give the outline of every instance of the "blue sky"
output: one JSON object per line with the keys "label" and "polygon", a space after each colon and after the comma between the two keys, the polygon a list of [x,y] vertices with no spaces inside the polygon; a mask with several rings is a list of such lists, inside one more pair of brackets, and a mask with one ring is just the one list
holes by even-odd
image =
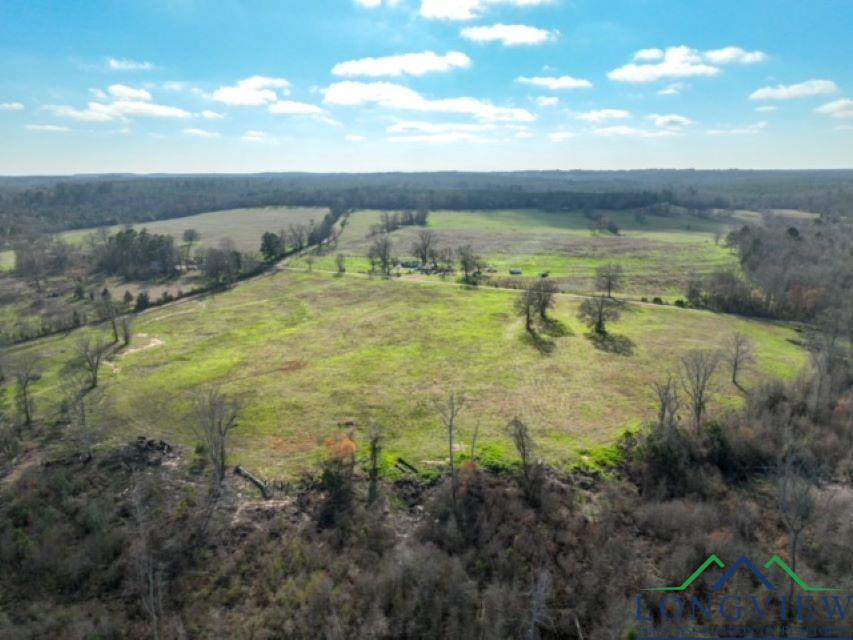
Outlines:
{"label": "blue sky", "polygon": [[683,168],[853,168],[853,2],[846,0],[359,0],[271,1],[143,0],[59,2],[3,0],[0,9],[0,173],[332,171]]}

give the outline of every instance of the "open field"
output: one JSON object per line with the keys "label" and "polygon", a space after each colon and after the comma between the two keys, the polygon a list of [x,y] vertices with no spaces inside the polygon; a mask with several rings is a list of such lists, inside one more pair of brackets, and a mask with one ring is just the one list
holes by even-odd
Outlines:
{"label": "open field", "polygon": [[[430,214],[428,226],[437,233],[440,245],[456,247],[469,243],[497,272],[496,277],[506,276],[511,268],[521,268],[525,276],[533,276],[546,271],[559,280],[562,289],[580,292],[593,291],[593,275],[599,266],[612,262],[622,264],[626,275],[626,293],[637,296],[642,295],[674,298],[683,294],[684,286],[692,274],[704,275],[720,267],[738,268],[736,257],[718,241],[727,231],[744,221],[740,216],[704,219],[693,216],[636,216],[634,212],[616,211],[596,211],[619,225],[620,235],[590,231],[592,221],[580,212],[511,211],[438,211]],[[339,242],[338,250],[348,257],[348,269],[365,272],[369,267],[366,256],[372,240],[368,235],[372,226],[379,222],[380,211],[359,211],[351,216],[347,227]],[[408,257],[419,227],[404,227],[391,234],[397,255]],[[333,256],[329,255],[316,263],[318,269],[333,269]]]}
{"label": "open field", "polygon": [[[464,390],[470,400],[462,421],[460,450],[465,450],[475,425],[480,422],[480,457],[499,462],[514,459],[502,426],[516,415],[528,421],[546,459],[557,466],[571,465],[614,441],[618,434],[652,415],[650,383],[676,368],[680,356],[690,349],[721,345],[734,330],[748,335],[758,348],[760,374],[794,377],[806,363],[805,353],[792,343],[797,334],[786,327],[724,315],[666,307],[631,305],[612,330],[624,352],[616,353],[596,349],[576,316],[578,299],[562,296],[553,315],[562,326],[538,345],[529,338],[512,309],[515,293],[393,280],[282,272],[250,281],[226,293],[154,310],[138,317],[133,347],[104,368],[102,391],[107,397],[94,411],[111,439],[121,441],[140,434],[192,446],[194,439],[185,418],[193,391],[213,382],[242,401],[245,413],[234,436],[233,461],[272,476],[290,476],[311,465],[321,448],[323,439],[342,428],[354,428],[360,440],[374,420],[387,429],[386,466],[399,454],[429,474],[446,460],[445,440],[433,404],[450,389]],[[26,348],[40,350],[52,367],[37,386],[40,412],[59,405],[63,363],[72,358],[76,334],[42,341]],[[739,395],[721,373],[716,409],[739,403]]]}
{"label": "open field", "polygon": [[[180,245],[182,233],[187,229],[197,229],[201,234],[201,240],[196,246],[216,246],[223,238],[232,238],[238,250],[246,252],[256,251],[260,248],[261,235],[267,231],[276,232],[293,224],[307,224],[312,220],[319,223],[328,210],[321,208],[276,207],[270,207],[217,211],[179,218],[142,223],[133,226],[138,229],[145,228],[152,233],[172,235]],[[92,230],[78,230],[61,234],[69,243],[81,242]],[[119,226],[110,228],[113,232],[123,228]]]}

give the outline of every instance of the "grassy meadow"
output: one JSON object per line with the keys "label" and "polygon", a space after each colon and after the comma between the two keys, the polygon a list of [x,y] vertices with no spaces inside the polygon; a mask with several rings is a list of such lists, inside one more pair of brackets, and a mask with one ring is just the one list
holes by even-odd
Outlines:
{"label": "grassy meadow", "polygon": [[[197,229],[201,234],[201,240],[195,247],[215,247],[222,239],[229,238],[233,240],[238,250],[248,252],[259,250],[261,235],[267,231],[276,232],[293,224],[308,224],[312,219],[319,223],[327,213],[327,209],[272,206],[268,207],[217,211],[179,218],[142,223],[133,226],[138,229],[146,228],[149,232],[173,236],[178,244],[182,243],[181,236],[186,229]],[[92,230],[77,230],[62,234],[67,241],[73,243],[81,243]],[[109,229],[114,232],[123,228],[119,226]]]}
{"label": "grassy meadow", "polygon": [[[653,415],[653,399],[648,383],[676,369],[680,356],[690,349],[720,345],[735,330],[754,340],[758,355],[757,373],[787,377],[796,375],[807,363],[793,330],[783,326],[700,311],[648,305],[629,305],[621,320],[610,327],[619,352],[598,349],[576,316],[579,299],[561,295],[553,315],[558,322],[550,333],[532,341],[513,309],[515,293],[487,288],[471,289],[446,284],[286,271],[258,278],[224,293],[153,310],[138,317],[133,345],[109,361],[91,411],[108,440],[121,442],[141,434],[192,447],[195,441],[186,417],[194,392],[213,383],[240,400],[244,413],[234,436],[232,461],[271,477],[292,477],[315,463],[324,439],[342,429],[354,429],[361,443],[374,420],[386,430],[385,465],[387,471],[399,455],[429,475],[446,462],[446,438],[433,405],[451,389],[465,392],[469,403],[461,419],[460,452],[467,452],[472,433],[479,423],[479,457],[500,464],[515,459],[503,426],[516,415],[529,423],[545,459],[559,467],[599,459],[622,431]],[[64,376],[61,365],[72,358],[79,332],[22,348],[39,350],[51,367],[37,386],[37,411],[54,411],[61,401]],[[721,371],[714,409],[723,410],[740,402],[740,395]]]}
{"label": "grassy meadow", "polygon": [[[687,279],[693,274],[704,275],[720,267],[737,268],[737,259],[718,241],[723,234],[744,220],[734,217],[707,219],[683,216],[665,217],[648,216],[640,217],[629,211],[604,211],[598,212],[620,225],[620,235],[590,231],[591,221],[580,212],[549,212],[534,210],[511,210],[507,211],[437,211],[430,214],[428,225],[438,235],[440,245],[456,247],[469,243],[497,272],[493,277],[506,277],[512,268],[522,269],[524,277],[533,277],[546,271],[559,280],[562,289],[578,292],[592,292],[595,269],[602,265],[614,261],[622,265],[626,273],[625,291],[628,295],[675,298],[682,295]],[[336,250],[347,256],[348,270],[367,272],[369,265],[366,256],[371,243],[370,228],[379,222],[381,213],[377,211],[358,211],[351,216]],[[391,234],[397,256],[409,256],[419,227],[404,227]],[[315,269],[334,269],[334,257],[331,253],[315,261]]]}

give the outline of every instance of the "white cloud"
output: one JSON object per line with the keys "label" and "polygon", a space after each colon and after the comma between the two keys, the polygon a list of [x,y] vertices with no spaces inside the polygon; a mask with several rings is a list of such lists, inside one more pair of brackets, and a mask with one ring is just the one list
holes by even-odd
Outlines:
{"label": "white cloud", "polygon": [[[663,79],[702,76],[713,76],[720,72],[718,68],[705,63],[701,54],[696,50],[686,46],[668,47],[662,57],[655,62],[641,64],[631,63],[610,71],[607,76],[612,80],[621,82],[644,83],[659,81]],[[650,56],[646,55],[642,60],[648,60]]]}
{"label": "white cloud", "polygon": [[269,105],[268,112],[279,115],[306,115],[310,116],[319,115],[325,115],[327,112],[320,107],[311,104],[300,102],[284,100],[280,100]]}
{"label": "white cloud", "polygon": [[444,55],[439,55],[432,51],[426,51],[421,53],[413,53],[374,58],[366,58],[338,63],[332,70],[333,75],[346,77],[363,76],[372,77],[409,75],[420,76],[433,72],[445,72],[457,68],[469,68],[472,60],[462,52],[451,51]]}
{"label": "white cloud", "polygon": [[235,85],[222,87],[215,90],[211,96],[213,100],[234,106],[259,106],[278,101],[279,97],[276,90],[281,90],[285,96],[289,93],[290,82],[283,78],[275,78],[257,75],[238,81]]}
{"label": "white cloud", "polygon": [[706,51],[704,54],[705,59],[714,64],[730,64],[734,63],[745,64],[750,64],[759,63],[767,60],[767,56],[764,52],[758,51],[749,52],[739,47],[731,46],[719,49]]}
{"label": "white cloud", "polygon": [[576,137],[576,134],[570,131],[557,131],[549,134],[548,137],[552,142],[563,142],[571,139]]}
{"label": "white cloud", "polygon": [[663,59],[665,54],[663,50],[658,48],[645,48],[647,49],[642,49],[636,52],[633,58],[634,61],[648,62],[653,61],[657,61]]}
{"label": "white cloud", "polygon": [[323,123],[334,126],[342,126],[340,122],[330,117],[326,110],[316,105],[301,102],[285,100],[280,100],[269,105],[268,110],[271,114],[290,116],[304,116]]}
{"label": "white cloud", "polygon": [[517,82],[530,85],[554,90],[573,89],[590,88],[593,86],[591,82],[585,79],[577,79],[567,75],[557,77],[544,77],[540,76],[534,77],[520,77],[516,78]]}
{"label": "white cloud", "polygon": [[162,88],[168,91],[181,92],[186,91],[188,87],[187,83],[178,81],[168,81],[162,84]]}
{"label": "white cloud", "polygon": [[213,120],[217,120],[222,119],[225,117],[223,114],[210,110],[202,110],[201,115],[204,119]]}
{"label": "white cloud", "polygon": [[114,58],[108,58],[107,62],[107,66],[110,70],[117,71],[146,71],[155,69],[155,65],[150,62],[144,61],[136,61],[124,58],[120,59]]}
{"label": "white cloud", "polygon": [[384,108],[426,112],[465,114],[484,121],[507,121],[532,122],[537,118],[527,110],[519,108],[499,107],[487,102],[468,97],[437,99],[428,99],[412,89],[398,84],[383,82],[374,82],[368,83],[349,81],[334,83],[324,90],[324,103],[341,106],[357,106],[365,104],[375,104]]}
{"label": "white cloud", "polygon": [[5,103],[0,103],[0,111],[18,111],[24,109],[24,104],[17,102],[7,102]]}
{"label": "white cloud", "polygon": [[121,84],[114,84],[109,87],[108,90],[109,95],[119,100],[127,100],[136,101],[134,100],[148,101],[152,101],[152,96],[147,90],[141,89],[137,89]]}
{"label": "white cloud", "polygon": [[791,85],[780,85],[773,87],[763,87],[753,92],[750,96],[750,100],[787,100],[822,95],[834,94],[839,92],[839,88],[837,84],[831,80],[815,79]]}
{"label": "white cloud", "polygon": [[652,114],[647,117],[652,121],[656,127],[668,129],[681,129],[690,126],[695,123],[691,119],[681,115],[675,114]]}
{"label": "white cloud", "polygon": [[593,129],[593,134],[600,137],[628,137],[651,138],[662,138],[677,135],[675,132],[668,130],[652,131],[625,126],[613,126]]}
{"label": "white cloud", "polygon": [[349,134],[345,136],[345,140],[349,142],[362,142],[367,140],[367,137],[362,135],[356,134]]}
{"label": "white cloud", "polygon": [[828,115],[835,118],[853,118],[853,99],[840,99],[820,106],[816,110],[817,112]]}
{"label": "white cloud", "polygon": [[685,83],[677,82],[668,85],[656,92],[658,96],[666,96],[677,95],[681,93],[687,86]]}
{"label": "white cloud", "polygon": [[241,140],[246,142],[261,143],[274,143],[277,141],[275,137],[271,136],[265,132],[254,130],[248,130],[241,136]]}
{"label": "white cloud", "polygon": [[577,114],[577,119],[593,123],[600,123],[609,120],[627,119],[631,117],[631,113],[629,111],[621,109],[600,109]]}
{"label": "white cloud", "polygon": [[382,0],[355,0],[355,4],[363,7],[370,8],[376,8],[382,5]]}
{"label": "white cloud", "polygon": [[525,25],[494,24],[489,26],[468,27],[461,30],[461,36],[469,41],[480,43],[500,42],[505,46],[536,45],[554,40],[559,36],[558,32]]}
{"label": "white cloud", "polygon": [[559,98],[551,96],[537,96],[534,100],[538,106],[543,107],[553,107],[559,105]]}
{"label": "white cloud", "polygon": [[68,127],[52,125],[32,124],[28,124],[24,126],[28,130],[42,132],[69,132],[70,130]]}
{"label": "white cloud", "polygon": [[755,108],[756,113],[757,112],[773,112],[778,110],[778,107],[774,105],[764,105]]}
{"label": "white cloud", "polygon": [[707,131],[707,135],[714,136],[729,136],[754,135],[759,133],[768,126],[768,122],[762,121],[754,124],[740,127],[715,129],[709,130]]}
{"label": "white cloud", "polygon": [[184,134],[197,137],[208,138],[217,138],[221,135],[216,132],[212,132],[207,130],[195,128],[188,128],[183,130]]}
{"label": "white cloud", "polygon": [[113,85],[109,90],[116,99],[112,102],[89,102],[86,109],[78,109],[65,105],[53,105],[44,107],[56,116],[89,122],[106,122],[125,119],[129,117],[180,118],[192,117],[191,113],[181,108],[158,104],[148,101],[152,98],[149,93],[145,99],[124,99],[118,97],[131,92],[138,91],[122,85]]}

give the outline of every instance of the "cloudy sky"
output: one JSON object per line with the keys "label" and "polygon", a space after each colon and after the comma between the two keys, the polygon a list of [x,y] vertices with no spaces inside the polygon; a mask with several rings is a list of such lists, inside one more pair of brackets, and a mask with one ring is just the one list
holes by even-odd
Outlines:
{"label": "cloudy sky", "polygon": [[2,0],[0,10],[0,174],[109,172],[318,171],[682,168],[853,168],[853,2],[846,0],[372,0],[129,0],[77,2]]}

